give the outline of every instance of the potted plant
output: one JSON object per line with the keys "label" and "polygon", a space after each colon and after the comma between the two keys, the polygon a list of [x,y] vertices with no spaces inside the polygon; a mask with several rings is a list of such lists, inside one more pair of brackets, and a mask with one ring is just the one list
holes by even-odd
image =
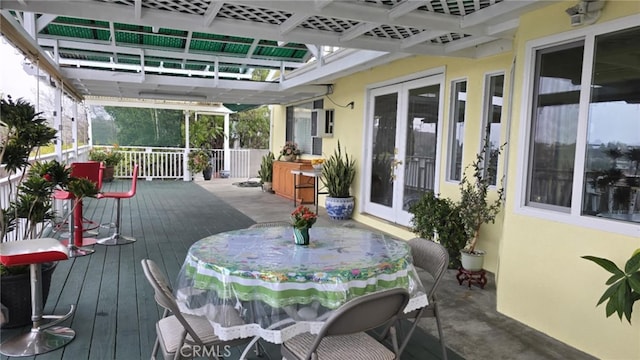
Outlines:
{"label": "potted plant", "polygon": [[275,158],[272,152],[270,152],[262,157],[261,166],[258,174],[262,184],[262,190],[268,192],[272,192],[273,170],[273,163]]}
{"label": "potted plant", "polygon": [[105,167],[103,172],[102,182],[111,182],[114,178],[115,166],[117,166],[123,158],[123,154],[118,151],[119,147],[116,143],[112,148],[93,148],[89,153],[89,160],[94,161],[102,162]]}
{"label": "potted plant", "polygon": [[[0,126],[2,126],[0,148],[0,162],[4,167],[9,178],[19,176],[18,185],[10,189],[8,196],[9,201],[2,204],[0,220],[0,234],[3,242],[10,241],[29,241],[25,239],[40,237],[47,227],[41,225],[54,216],[52,209],[52,193],[56,187],[66,188],[70,181],[70,170],[56,161],[30,164],[29,158],[34,151],[38,151],[40,147],[49,145],[56,136],[56,131],[48,126],[45,119],[35,112],[35,107],[24,99],[13,100],[10,96],[0,100]],[[2,327],[15,327],[31,323],[30,279],[28,266],[6,267],[0,264],[0,290],[1,302],[9,310],[9,321]],[[55,263],[42,265],[43,305],[48,294],[51,277],[55,268]]]}
{"label": "potted plant", "polygon": [[297,144],[291,141],[287,141],[280,151],[280,155],[278,159],[283,159],[283,161],[295,161],[297,156],[301,154],[301,152]]}
{"label": "potted plant", "polygon": [[309,230],[316,221],[318,216],[313,212],[306,206],[300,205],[291,213],[291,217],[294,236],[294,241],[296,245],[309,245]]}
{"label": "potted plant", "polygon": [[204,180],[211,180],[212,174],[211,156],[210,156],[209,152],[203,149],[197,149],[190,152],[188,156],[188,167],[191,172],[202,172]]}
{"label": "potted plant", "polygon": [[457,269],[461,266],[460,259],[461,254],[460,251],[465,247],[467,238],[460,214],[460,208],[458,204],[450,199],[438,196],[431,191],[427,191],[418,201],[410,206],[409,211],[414,216],[411,220],[413,232],[422,238],[437,242],[447,249],[449,256],[449,262],[448,267],[451,269]]}
{"label": "potted plant", "polygon": [[344,155],[339,141],[337,147],[331,156],[323,162],[321,180],[328,194],[325,201],[325,205],[328,215],[332,219],[350,219],[352,215],[354,207],[354,199],[350,194],[350,188],[354,180],[356,171],[355,160],[348,155],[345,150]]}
{"label": "potted plant", "polygon": [[[479,237],[481,226],[486,223],[494,223],[496,217],[500,212],[503,206],[504,190],[501,185],[497,190],[497,196],[493,201],[489,201],[488,196],[488,190],[493,182],[492,171],[488,171],[490,160],[485,161],[484,154],[488,154],[496,160],[505,145],[503,145],[491,153],[489,140],[485,141],[484,151],[476,155],[476,159],[465,168],[465,173],[459,185],[461,196],[458,204],[461,221],[463,225],[466,236],[466,244],[463,250],[461,250],[461,262],[464,269],[471,271],[478,271],[482,269],[485,252],[476,248],[477,242]],[[471,179],[466,171],[470,168],[472,172]]]}
{"label": "potted plant", "polygon": [[640,248],[638,248],[626,262],[623,271],[610,260],[603,258],[592,256],[582,256],[582,258],[592,261],[614,275],[607,280],[606,285],[610,285],[598,301],[597,306],[607,300],[606,309],[607,318],[616,312],[621,321],[623,315],[630,324],[633,307],[635,302],[640,300]]}

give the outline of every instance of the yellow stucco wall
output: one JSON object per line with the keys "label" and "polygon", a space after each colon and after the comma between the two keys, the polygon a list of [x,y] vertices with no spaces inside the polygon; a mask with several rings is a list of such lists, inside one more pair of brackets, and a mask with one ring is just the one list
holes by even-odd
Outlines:
{"label": "yellow stucco wall", "polygon": [[[519,147],[520,131],[528,131],[522,127],[521,110],[525,49],[527,41],[550,35],[572,30],[565,9],[576,4],[573,0],[545,7],[522,17],[512,51],[483,59],[470,59],[415,56],[363,71],[337,80],[331,98],[340,105],[355,101],[354,109],[335,107],[335,137],[322,141],[325,155],[332,153],[338,139],[356,159],[361,170],[364,151],[364,116],[367,86],[440,67],[445,67],[444,127],[441,131],[443,149],[447,149],[450,85],[451,80],[466,78],[468,91],[463,163],[468,164],[479,149],[484,77],[488,73],[503,71],[505,75],[505,93],[502,123],[502,137],[508,144],[508,182],[506,207],[494,225],[484,225],[478,247],[486,250],[485,268],[497,274],[498,311],[584,351],[602,359],[640,359],[640,305],[635,305],[636,319],[632,326],[613,317],[606,319],[603,306],[594,307],[605,288],[606,272],[595,265],[579,257],[586,254],[609,258],[621,265],[640,244],[640,237],[630,237],[518,214],[514,210]],[[640,1],[608,1],[598,24],[633,14],[640,14]],[[357,204],[354,219],[405,239],[415,236],[410,230],[362,213]],[[273,151],[277,152],[284,142],[285,126],[285,107],[274,107]],[[442,168],[439,190],[442,196],[458,197],[458,184],[445,182],[445,172]],[[361,172],[357,176],[353,189],[356,197],[363,196]],[[513,100],[509,98],[510,74],[512,65],[515,69]],[[506,137],[506,125],[510,115],[512,123],[510,138]],[[441,168],[446,165],[446,151],[441,151]],[[331,103],[325,98],[325,107],[332,108]],[[502,159],[498,175],[502,176]]]}
{"label": "yellow stucco wall", "polygon": [[[606,319],[604,305],[594,307],[606,288],[604,284],[609,275],[596,265],[580,258],[584,255],[592,255],[611,259],[620,266],[629,258],[633,250],[640,247],[640,237],[625,236],[547,220],[516,214],[514,210],[516,202],[513,196],[507,201],[500,248],[500,257],[498,277],[498,310],[503,313],[588,353],[604,359],[640,359],[640,306],[636,302],[634,326],[620,320],[615,316]],[[514,46],[517,53],[514,100],[512,141],[518,141],[521,132],[527,130],[520,124],[526,119],[521,119],[522,93],[517,90],[523,87],[524,60],[527,41],[572,30],[564,10],[576,2],[565,2],[557,5],[550,6],[522,17]],[[608,1],[598,24],[617,18],[640,13],[640,1]],[[509,182],[508,193],[514,194],[516,189],[516,172],[518,165],[518,153],[512,150],[509,157]]]}

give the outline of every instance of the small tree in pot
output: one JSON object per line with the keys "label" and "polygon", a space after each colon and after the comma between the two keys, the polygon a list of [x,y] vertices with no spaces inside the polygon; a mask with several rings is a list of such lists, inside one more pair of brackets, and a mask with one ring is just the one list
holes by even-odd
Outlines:
{"label": "small tree in pot", "polygon": [[[466,170],[471,168],[472,174],[471,178],[465,173],[460,184],[461,197],[458,204],[461,219],[467,239],[466,247],[461,251],[461,257],[462,265],[466,270],[477,271],[482,269],[484,251],[476,249],[477,242],[479,237],[481,226],[486,223],[494,223],[496,217],[500,212],[503,206],[504,190],[501,185],[497,190],[497,198],[492,201],[488,201],[488,191],[493,181],[493,172],[487,171],[490,160],[485,161],[484,154],[489,154],[491,151],[489,142],[487,138],[483,151],[476,155],[476,159],[464,169]],[[490,156],[496,160],[505,145],[492,152]]]}
{"label": "small tree in pot", "polygon": [[204,180],[210,180],[212,176],[211,156],[209,155],[209,151],[202,149],[193,150],[189,153],[188,158],[188,167],[191,172],[202,172]]}
{"label": "small tree in pot", "polygon": [[339,141],[334,152],[323,164],[321,180],[328,193],[328,196],[325,201],[325,205],[328,215],[332,219],[338,219],[342,220],[351,218],[354,207],[354,199],[350,194],[350,188],[354,180],[356,171],[355,160],[348,155],[345,150],[344,155]]}

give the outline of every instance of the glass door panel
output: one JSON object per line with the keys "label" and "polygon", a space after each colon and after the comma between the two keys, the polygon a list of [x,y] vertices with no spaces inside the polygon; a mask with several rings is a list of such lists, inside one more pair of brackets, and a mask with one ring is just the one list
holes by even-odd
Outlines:
{"label": "glass door panel", "polygon": [[392,166],[396,149],[396,133],[398,98],[398,93],[392,93],[375,96],[373,102],[373,116],[370,124],[372,131],[372,141],[371,145],[372,153],[370,166],[371,170],[370,198],[370,202],[389,207],[393,206],[394,183],[392,179],[393,175]]}

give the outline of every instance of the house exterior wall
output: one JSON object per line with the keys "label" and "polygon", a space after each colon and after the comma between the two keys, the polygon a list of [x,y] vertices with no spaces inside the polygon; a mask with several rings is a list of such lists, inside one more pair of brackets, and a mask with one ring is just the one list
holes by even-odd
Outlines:
{"label": "house exterior wall", "polygon": [[[553,337],[600,358],[607,359],[640,359],[640,327],[638,323],[639,304],[635,305],[635,321],[633,325],[620,321],[615,315],[606,319],[604,305],[595,307],[605,288],[605,282],[610,274],[594,264],[579,257],[589,255],[609,258],[621,267],[636,248],[640,248],[640,227],[636,236],[625,236],[617,233],[591,229],[566,223],[527,216],[516,210],[520,205],[515,196],[510,196],[507,201],[500,245],[499,260],[497,306],[499,311]],[[566,2],[533,12],[522,17],[514,46],[517,54],[513,116],[512,143],[520,140],[522,131],[528,131],[526,124],[527,119],[522,110],[526,103],[524,91],[525,53],[528,41],[560,33],[580,30],[585,27],[571,28],[568,17],[564,11],[568,7]],[[618,1],[607,1],[601,17],[594,26],[619,18],[640,13],[640,2]],[[508,194],[515,194],[520,181],[517,177],[517,169],[520,165],[518,151],[512,151],[509,155],[509,179]],[[524,145],[519,143],[518,150]]]}
{"label": "house exterior wall", "polygon": [[[444,66],[444,127],[442,131],[442,149],[448,149],[451,80],[467,78],[467,96],[463,164],[470,163],[480,148],[485,74],[503,71],[505,76],[501,138],[509,148],[499,163],[498,178],[502,177],[507,157],[507,198],[505,208],[493,225],[483,226],[478,248],[486,250],[485,268],[496,274],[498,311],[596,357],[608,359],[640,359],[640,328],[638,321],[640,306],[636,303],[635,325],[619,321],[616,316],[605,318],[604,306],[596,307],[596,303],[604,291],[607,273],[592,263],[579,258],[584,255],[606,257],[621,265],[629,258],[633,250],[640,247],[640,230],[637,236],[624,235],[522,214],[515,195],[522,184],[517,177],[523,145],[520,140],[523,132],[528,132],[526,115],[522,115],[528,92],[524,87],[527,41],[586,27],[571,28],[565,9],[576,4],[572,1],[554,4],[532,12],[521,18],[512,49],[491,57],[471,59],[418,56],[407,58],[363,71],[337,80],[331,99],[339,105],[355,101],[354,109],[333,106],[325,99],[325,108],[335,108],[334,137],[322,140],[324,157],[330,156],[338,141],[356,158],[359,170],[363,167],[365,118],[367,87]],[[359,197],[363,197],[364,181],[361,169],[352,188],[356,197],[356,210],[353,219],[408,240],[415,236],[408,228],[399,226],[361,212]],[[640,1],[608,1],[596,25],[619,18],[640,13]],[[273,150],[276,154],[284,143],[285,113],[283,106],[274,108]],[[439,194],[456,199],[459,184],[445,180],[446,150],[440,152],[441,164]],[[508,93],[513,80],[513,97]]]}

